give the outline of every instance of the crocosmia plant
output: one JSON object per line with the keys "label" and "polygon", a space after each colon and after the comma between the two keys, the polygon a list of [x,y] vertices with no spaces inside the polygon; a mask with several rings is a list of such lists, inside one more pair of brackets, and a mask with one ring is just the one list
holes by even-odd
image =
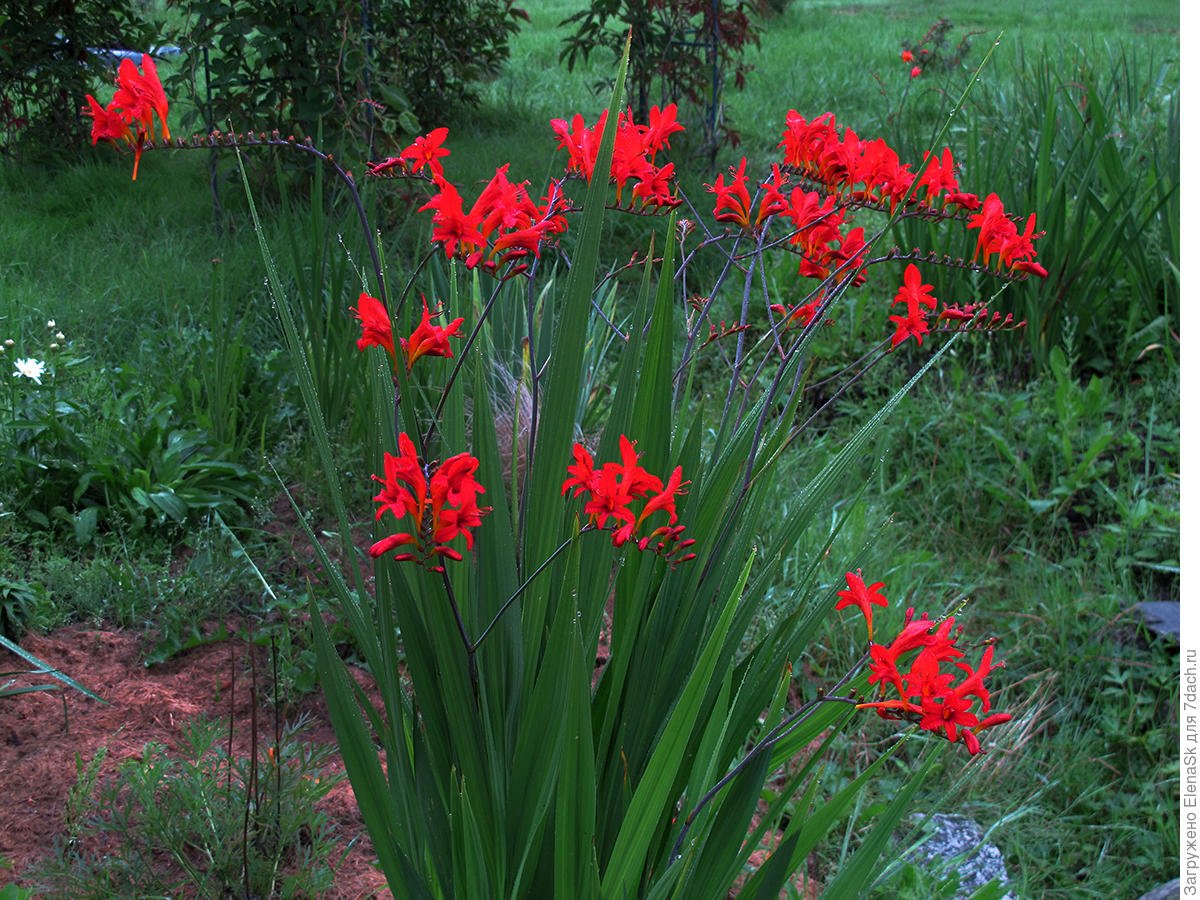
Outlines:
{"label": "crocosmia plant", "polygon": [[[327,470],[346,552],[374,558],[373,580],[325,560],[357,652],[379,684],[382,705],[373,705],[348,676],[314,600],[312,617],[322,681],[346,766],[381,865],[396,897],[687,897],[776,897],[820,840],[853,810],[858,793],[894,752],[904,752],[915,774],[875,818],[877,837],[865,839],[825,887],[835,896],[865,891],[894,827],[940,752],[960,753],[963,762],[1003,735],[993,645],[967,639],[936,596],[898,617],[882,592],[886,586],[828,554],[849,554],[824,527],[830,507],[855,494],[884,423],[913,384],[962,333],[1020,328],[986,299],[938,297],[936,273],[944,266],[971,269],[1003,285],[1046,274],[1037,260],[1035,218],[1014,219],[995,194],[966,191],[949,146],[906,161],[881,138],[864,139],[829,114],[782,114],[777,159],[756,176],[745,159],[707,184],[708,200],[687,199],[675,181],[669,139],[681,130],[672,107],[654,108],[644,123],[622,109],[623,66],[608,109],[595,118],[572,112],[546,127],[546,154],[560,153],[556,177],[536,189],[501,160],[482,191],[454,182],[454,134],[438,127],[396,155],[364,166],[361,190],[423,189],[435,278],[404,271],[398,283],[373,259],[360,297],[340,302],[362,327],[357,346],[370,364],[378,434],[360,477],[378,484],[372,542],[355,548],[348,522],[369,520],[370,509],[345,510],[296,320],[264,246],[271,286]],[[915,375],[799,486],[783,480],[780,468],[810,417],[804,388],[817,332],[839,327],[837,308],[857,291],[877,336],[845,379],[853,381],[898,355],[922,354]],[[866,637],[857,663],[817,684],[793,679],[793,669],[838,609],[862,613]],[[146,63],[144,76],[124,73],[114,107],[95,112],[97,136],[143,143],[160,108]],[[833,790],[821,785],[822,758],[850,725],[904,733],[857,778]],[[607,217],[633,214],[646,231],[630,262],[603,272],[600,233]],[[321,157],[358,197],[360,183],[312,145],[274,136],[210,135],[185,146],[286,147]],[[939,249],[896,246],[896,223],[912,217],[939,227]],[[766,863],[748,868],[748,859],[767,835],[775,848]],[[791,556],[799,565],[779,605],[782,562]],[[771,617],[763,616],[768,591],[777,592]],[[786,490],[788,516],[771,511]]]}

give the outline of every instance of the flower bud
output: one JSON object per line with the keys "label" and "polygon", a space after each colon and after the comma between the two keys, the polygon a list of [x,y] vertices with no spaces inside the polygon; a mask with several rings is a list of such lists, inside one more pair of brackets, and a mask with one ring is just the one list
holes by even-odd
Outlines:
{"label": "flower bud", "polygon": [[49,319],[46,324],[47,329],[53,330],[57,327],[54,319]]}

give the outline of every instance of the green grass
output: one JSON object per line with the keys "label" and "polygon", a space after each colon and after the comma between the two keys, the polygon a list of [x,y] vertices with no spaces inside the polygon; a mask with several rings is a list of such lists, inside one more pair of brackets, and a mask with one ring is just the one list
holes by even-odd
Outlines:
{"label": "green grass", "polygon": [[[1179,843],[1176,828],[1174,651],[1138,633],[1129,610],[1138,599],[1178,598],[1178,352],[1165,329],[1138,331],[1158,314],[1177,322],[1178,293],[1171,297],[1170,241],[1178,239],[1178,201],[1155,217],[1153,244],[1141,257],[1095,274],[1083,302],[1164,310],[1126,319],[1108,347],[1078,333],[1066,373],[1014,379],[1024,357],[1020,335],[980,336],[925,381],[892,421],[890,443],[818,580],[832,588],[852,566],[889,583],[893,622],[907,604],[935,615],[962,598],[969,633],[994,635],[1007,666],[997,703],[1017,720],[994,735],[991,754],[971,762],[949,753],[925,808],[948,807],[991,825],[1019,891],[1031,896],[1133,896],[1172,876]],[[222,189],[228,217],[214,228],[205,152],[146,154],[136,184],[129,183],[130,159],[101,146],[81,163],[0,165],[0,336],[32,350],[53,318],[87,364],[81,394],[100,402],[120,369],[140,380],[147,401],[212,374],[214,346],[244,345],[248,359],[225,383],[239,416],[221,440],[262,471],[264,453],[294,482],[317,488],[316,467],[290,409],[300,405],[296,387],[278,360],[279,340],[261,265],[235,184]],[[1039,117],[1022,106],[1026,60],[1061,59],[1060,78],[1074,77],[1074,61],[1132,60],[1125,98],[1110,101],[1129,137],[1112,142],[1124,165],[1138,172],[1138,129],[1169,131],[1169,98],[1178,95],[1178,5],[1091,2],[1085,16],[1071,3],[796,3],[768,23],[747,88],[726,98],[743,146],[721,151],[719,166],[744,153],[760,163],[771,158],[788,108],[809,117],[830,110],[864,137],[883,136],[914,149],[928,141],[969,74],[966,69],[911,80],[897,58],[902,40],[917,40],[938,15],[952,20],[954,33],[979,29],[968,64],[973,67],[1001,29],[1005,33],[966,115],[951,127],[948,142],[968,160],[987,128],[1033,130]],[[260,592],[209,531],[107,533],[82,548],[64,521],[44,531],[20,517],[20,487],[0,479],[0,578],[34,587],[30,624],[48,627],[70,619],[169,629],[183,640],[199,619],[260,604]],[[484,92],[483,106],[451,117],[449,176],[462,185],[481,181],[510,159],[514,178],[538,184],[559,165],[547,119],[580,111],[593,120],[602,103],[590,84],[611,74],[602,52],[571,77],[557,63],[561,21],[579,6],[562,0],[527,4],[533,20],[513,41],[513,62]],[[268,212],[268,236],[280,260],[314,240],[342,258],[333,235],[345,233],[358,266],[366,262],[346,209],[336,207],[328,234],[314,233],[303,197],[294,216]],[[788,461],[799,483],[880,397],[867,389],[844,399]],[[423,254],[429,220],[384,193],[373,197],[395,228],[385,235],[393,283]],[[327,312],[334,334],[357,290],[353,272],[340,272],[341,290],[328,291],[334,264],[313,276],[300,262],[286,274],[311,309]],[[835,364],[855,359],[859,338],[877,340],[875,314],[886,288],[877,285],[820,343]],[[1036,201],[1035,169],[980,157],[962,179],[970,189],[988,190],[987,173],[1010,179],[996,190],[1020,203]],[[837,620],[808,665],[833,672],[855,653],[858,623]],[[219,386],[176,393],[173,407],[180,422],[218,432],[210,412]],[[856,744],[870,757],[891,737],[885,723],[864,719]],[[819,536],[810,536],[778,580],[780,597],[800,573]],[[358,465],[359,441],[348,424],[337,449],[348,471]],[[712,173],[696,170],[683,179],[702,210]],[[179,580],[171,574],[172,559],[186,543],[199,553]],[[786,518],[789,485],[781,484],[777,517]],[[1120,189],[1102,185],[1095,195],[1106,204]],[[1085,453],[1104,432],[1106,444],[1091,461]],[[351,483],[364,510],[369,486]],[[1042,246],[1068,246],[1068,229]]]}

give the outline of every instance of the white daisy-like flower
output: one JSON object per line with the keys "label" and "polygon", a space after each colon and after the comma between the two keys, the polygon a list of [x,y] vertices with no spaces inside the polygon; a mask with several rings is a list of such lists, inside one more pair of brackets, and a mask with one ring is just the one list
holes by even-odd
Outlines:
{"label": "white daisy-like flower", "polygon": [[46,368],[45,363],[33,358],[15,359],[15,370],[13,374],[14,377],[25,377],[34,381],[40,385],[42,376]]}

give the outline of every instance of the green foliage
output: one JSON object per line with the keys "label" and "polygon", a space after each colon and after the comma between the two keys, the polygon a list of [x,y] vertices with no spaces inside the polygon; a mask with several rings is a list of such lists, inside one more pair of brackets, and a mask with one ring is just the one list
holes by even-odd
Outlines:
{"label": "green foliage", "polygon": [[[883,759],[832,795],[821,789],[818,766],[829,730],[844,724],[867,680],[853,668],[809,701],[788,708],[792,660],[807,650],[834,593],[805,571],[774,625],[747,639],[782,559],[826,507],[859,477],[885,422],[934,361],[929,361],[858,424],[850,440],[816,465],[799,490],[795,513],[760,549],[760,519],[783,451],[796,436],[803,368],[816,329],[777,329],[735,347],[723,407],[704,415],[706,387],[693,378],[704,317],[681,315],[674,274],[677,232],[673,220],[655,231],[651,250],[630,266],[627,330],[612,340],[613,322],[592,313],[610,306],[608,279],[600,278],[600,245],[616,121],[610,117],[584,199],[565,283],[515,296],[499,283],[486,302],[479,281],[452,272],[442,296],[449,310],[471,312],[493,349],[521,346],[520,377],[493,379],[497,367],[511,371],[515,362],[462,350],[441,389],[402,368],[372,371],[373,457],[392,450],[401,432],[421,443],[419,468],[439,489],[434,460],[459,461],[466,446],[492,506],[469,545],[470,561],[450,554],[444,569],[377,563],[373,598],[354,569],[348,579],[309,531],[337,595],[339,615],[381,688],[383,710],[372,707],[347,677],[317,604],[310,605],[320,675],[348,771],[393,892],[416,896],[450,895],[725,896],[759,838],[789,815],[807,826],[787,832],[787,852],[755,876],[754,892],[773,897],[819,839],[844,820]],[[652,542],[678,540],[659,531],[617,553],[563,496],[564,468],[592,400],[595,368],[612,367],[597,417],[596,457],[610,459],[625,436],[636,435],[638,456],[651,471],[686,473],[691,487],[680,505],[696,559],[659,559]],[[347,558],[355,551],[309,344],[259,225],[268,281],[295,369]],[[850,894],[867,884],[891,833],[916,794],[919,778],[873,814],[870,829],[837,876]],[[759,824],[750,824],[767,776],[798,756],[805,762],[788,774]],[[520,409],[526,382],[534,425],[499,428],[486,411]],[[611,656],[596,681],[595,648],[611,601]],[[742,324],[756,283],[741,269],[730,277],[742,294]],[[441,530],[420,511],[411,544]],[[518,435],[525,435],[525,452],[502,459]],[[598,362],[596,348],[607,346],[616,358]],[[620,110],[623,67],[611,108]],[[395,664],[402,652],[407,669],[402,683]],[[514,384],[517,397],[492,396]]]}
{"label": "green foliage", "polygon": [[509,40],[530,17],[514,0],[397,0],[380,4],[370,11],[373,62],[372,91],[382,92],[385,99],[396,89],[404,94],[423,129],[441,124],[452,111],[474,108],[479,102],[478,87],[496,76],[509,57]]}
{"label": "green foliage", "polygon": [[156,36],[142,3],[131,0],[100,0],[83,3],[65,3],[58,0],[31,0],[6,5],[6,11],[0,14],[0,152],[14,155],[31,149],[42,153],[84,145],[87,135],[80,123],[79,110],[84,106],[86,93],[94,91],[98,79],[111,79],[112,65],[91,52],[88,48],[133,48],[145,50]]}
{"label": "green foliage", "polygon": [[469,107],[477,103],[476,84],[493,76],[508,56],[508,40],[527,15],[510,0],[454,0],[450,3],[427,0],[363,3],[358,0],[313,0],[300,4],[278,0],[170,0],[183,14],[185,23],[176,38],[185,51],[187,64],[167,86],[177,96],[190,96],[196,109],[184,121],[185,129],[260,130],[268,124],[288,133],[338,140],[334,129],[343,129],[341,143],[374,153],[376,140],[395,141],[451,109]]}
{"label": "green foliage", "polygon": [[[1179,317],[1179,105],[1176,64],[1135,49],[1092,46],[1068,51],[1045,49],[1017,53],[1010,78],[984,80],[970,103],[968,153],[961,161],[972,183],[992,185],[1014,212],[1036,215],[1038,257],[1050,273],[1046,279],[1030,279],[1017,308],[1027,323],[1028,345],[1038,369],[1047,370],[1052,349],[1061,345],[1067,322],[1077,325],[1076,348],[1085,366],[1105,372],[1128,365],[1153,343],[1176,352]],[[957,290],[967,294],[971,287],[959,280]]]}
{"label": "green foliage", "polygon": [[195,719],[185,731],[181,756],[170,756],[162,745],[148,743],[140,756],[122,762],[115,779],[98,777],[106,752],[103,747],[86,766],[77,757],[77,781],[67,801],[67,839],[56,847],[56,857],[34,874],[43,897],[169,896],[185,889],[201,896],[318,896],[334,884],[330,859],[335,847],[326,816],[314,806],[341,778],[321,772],[333,749],[297,741],[304,723],[286,728],[279,745],[260,750],[255,758],[230,758],[223,747],[223,725]]}
{"label": "green foliage", "polygon": [[[360,29],[360,4],[346,0],[314,0],[300,4],[275,0],[170,0],[183,13],[183,25],[173,37],[185,53],[185,65],[165,83],[169,96],[190,98],[193,107],[181,122],[183,130],[261,130],[263,112],[270,109],[272,126],[303,136],[318,134],[324,121],[335,117],[353,129],[365,126],[357,100],[361,98],[364,61]],[[407,111],[401,95],[398,107],[388,109],[394,115]]]}
{"label": "green foliage", "polygon": [[34,524],[47,529],[53,520],[71,524],[79,544],[91,543],[103,517],[111,527],[116,521],[134,530],[181,526],[207,512],[221,511],[236,517],[240,504],[249,504],[264,484],[263,478],[232,459],[230,450],[215,443],[207,432],[181,423],[175,408],[175,398],[169,395],[151,402],[145,399],[145,385],[122,387],[133,380],[127,375],[117,377],[108,394],[95,390],[100,382],[87,373],[89,360],[76,355],[58,331],[58,341],[49,345],[49,362],[39,380],[21,379],[9,385],[7,410],[0,409],[4,427],[11,437],[5,449],[6,466],[0,489],[17,499],[14,510]]}
{"label": "green foliage", "polygon": [[38,588],[24,581],[11,580],[0,576],[0,635],[11,640],[19,640],[32,609],[39,600]]}

